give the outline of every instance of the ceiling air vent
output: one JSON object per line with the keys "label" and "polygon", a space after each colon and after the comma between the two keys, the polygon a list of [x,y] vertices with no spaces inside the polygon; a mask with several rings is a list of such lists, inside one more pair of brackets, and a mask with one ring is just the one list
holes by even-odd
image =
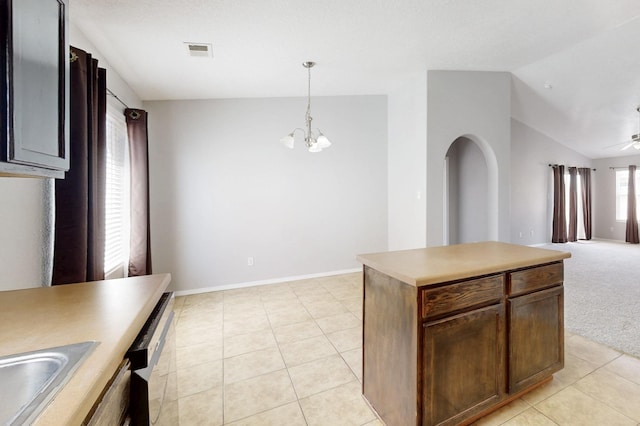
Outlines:
{"label": "ceiling air vent", "polygon": [[184,42],[185,47],[186,46],[189,56],[194,57],[198,57],[211,58],[213,57],[212,52],[212,45],[209,43],[196,43]]}

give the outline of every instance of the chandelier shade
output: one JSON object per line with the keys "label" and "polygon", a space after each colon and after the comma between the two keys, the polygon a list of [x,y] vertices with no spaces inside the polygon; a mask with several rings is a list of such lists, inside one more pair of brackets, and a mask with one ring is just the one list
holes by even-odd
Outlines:
{"label": "chandelier shade", "polygon": [[295,141],[293,132],[288,135],[280,139],[280,142],[285,146],[288,148],[293,149],[294,147],[294,143]]}
{"label": "chandelier shade", "polygon": [[281,143],[288,148],[293,149],[295,144],[295,133],[300,130],[304,136],[304,141],[308,151],[314,153],[319,152],[331,146],[331,143],[325,135],[320,130],[316,128],[317,133],[312,130],[311,103],[311,69],[315,64],[315,62],[307,61],[302,64],[308,71],[308,97],[307,108],[305,118],[305,128],[296,128],[286,136],[280,139]]}

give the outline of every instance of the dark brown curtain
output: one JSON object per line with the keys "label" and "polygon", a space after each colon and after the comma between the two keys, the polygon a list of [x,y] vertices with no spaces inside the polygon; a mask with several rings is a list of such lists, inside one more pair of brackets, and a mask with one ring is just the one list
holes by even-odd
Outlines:
{"label": "dark brown curtain", "polygon": [[567,242],[566,216],[565,207],[565,196],[564,173],[564,165],[557,165],[553,167],[554,193],[553,218],[552,242],[557,243],[563,243]]}
{"label": "dark brown curtain", "polygon": [[630,164],[629,169],[628,186],[627,209],[626,236],[626,242],[636,244],[640,243],[636,207],[635,175],[636,166]]}
{"label": "dark brown curtain", "polygon": [[574,242],[577,241],[577,167],[568,167],[569,177],[569,215],[568,238],[567,236],[568,241]]}
{"label": "dark brown curtain", "polygon": [[591,189],[591,168],[579,168],[578,171],[581,181],[581,197],[583,213],[583,219],[585,231],[585,240],[592,240],[592,212]]}
{"label": "dark brown curtain", "polygon": [[147,275],[152,273],[151,256],[150,231],[149,194],[148,143],[147,118],[147,112],[139,109],[126,109],[125,112],[130,151],[131,203],[131,228],[130,257],[128,272],[129,276]]}
{"label": "dark brown curtain", "polygon": [[52,281],[53,285],[90,281],[104,279],[104,251],[105,235],[104,230],[106,169],[105,165],[106,149],[106,70],[98,67],[98,61],[82,50],[71,47],[70,80],[70,169],[66,174],[66,178],[55,180],[55,210],[54,253]]}

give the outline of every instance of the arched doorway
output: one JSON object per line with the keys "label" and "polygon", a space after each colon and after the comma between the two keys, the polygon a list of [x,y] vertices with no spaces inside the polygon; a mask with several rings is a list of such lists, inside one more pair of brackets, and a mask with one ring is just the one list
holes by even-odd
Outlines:
{"label": "arched doorway", "polygon": [[496,239],[492,215],[491,202],[497,189],[492,187],[493,181],[497,184],[497,179],[492,179],[491,167],[496,161],[491,154],[488,159],[485,151],[491,148],[472,136],[465,135],[455,139],[448,149],[445,159],[445,210],[444,214],[445,226],[445,244],[453,244],[475,242]]}

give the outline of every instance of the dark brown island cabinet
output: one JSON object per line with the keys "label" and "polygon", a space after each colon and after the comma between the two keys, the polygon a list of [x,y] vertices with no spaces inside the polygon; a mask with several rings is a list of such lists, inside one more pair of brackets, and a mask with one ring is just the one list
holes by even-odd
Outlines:
{"label": "dark brown island cabinet", "polygon": [[361,255],[357,258],[364,266],[363,347],[363,395],[387,426],[469,424],[548,381],[564,366],[563,283],[563,259],[570,257],[570,253],[496,242],[484,242]]}

